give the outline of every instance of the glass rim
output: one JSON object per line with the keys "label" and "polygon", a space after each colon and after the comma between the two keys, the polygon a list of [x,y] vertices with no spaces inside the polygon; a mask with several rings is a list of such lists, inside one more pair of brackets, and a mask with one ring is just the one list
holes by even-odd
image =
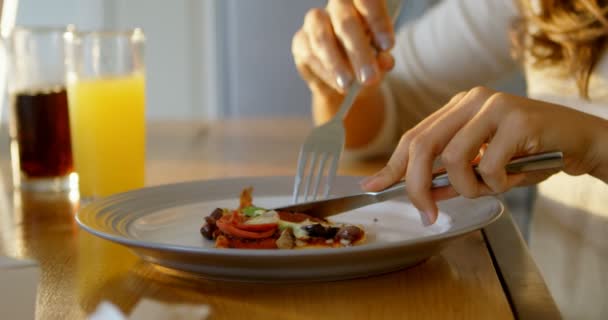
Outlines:
{"label": "glass rim", "polygon": [[130,37],[132,41],[145,41],[145,36],[142,28],[138,27],[121,29],[79,29],[73,25],[16,25],[8,31],[7,36],[10,37],[18,33],[49,34],[57,33],[65,35],[70,34],[81,38],[90,36],[97,37]]}
{"label": "glass rim", "polygon": [[16,25],[10,29],[8,33],[9,35],[19,32],[44,33],[63,33],[69,30],[69,26],[63,25],[25,25]]}
{"label": "glass rim", "polygon": [[71,25],[66,27],[65,31],[69,33],[73,33],[82,36],[91,36],[89,35],[98,36],[131,36],[139,34],[143,35],[144,33],[142,28],[138,27],[129,28],[121,29],[79,29]]}
{"label": "glass rim", "polygon": [[64,38],[69,41],[76,39],[80,39],[92,37],[95,38],[113,38],[124,37],[129,38],[133,42],[145,42],[145,36],[142,28],[137,27],[133,28],[121,29],[93,29],[89,30],[85,29],[78,29],[72,25],[71,25],[66,28],[64,34]]}

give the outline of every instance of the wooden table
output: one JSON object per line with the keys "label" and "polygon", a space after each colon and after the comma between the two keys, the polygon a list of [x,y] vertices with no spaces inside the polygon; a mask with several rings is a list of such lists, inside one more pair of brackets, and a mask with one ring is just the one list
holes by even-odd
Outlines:
{"label": "wooden table", "polygon": [[[559,313],[520,236],[508,214],[482,232],[474,232],[455,241],[438,255],[415,267],[385,275],[362,279],[323,283],[276,285],[221,282],[192,277],[176,277],[163,272],[139,259],[126,248],[95,237],[79,230],[73,217],[77,204],[68,193],[40,194],[11,191],[7,138],[4,132],[0,153],[0,175],[7,191],[0,198],[6,209],[0,212],[0,253],[16,257],[35,259],[41,266],[41,280],[38,290],[37,319],[82,319],[95,308],[100,301],[109,300],[129,313],[141,298],[146,298],[175,303],[205,303],[212,307],[212,319],[487,319],[559,319]],[[312,125],[305,119],[229,120],[210,124],[187,122],[153,123],[148,126],[147,184],[153,185],[191,180],[236,176],[293,175],[299,145]],[[341,163],[340,175],[367,175],[380,168],[384,159],[362,163]]]}

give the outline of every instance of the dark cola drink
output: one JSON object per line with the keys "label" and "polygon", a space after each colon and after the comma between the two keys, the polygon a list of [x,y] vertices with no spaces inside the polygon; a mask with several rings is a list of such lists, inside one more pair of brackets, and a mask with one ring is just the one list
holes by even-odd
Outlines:
{"label": "dark cola drink", "polygon": [[16,141],[18,146],[18,161],[22,177],[26,179],[62,177],[72,173],[73,167],[67,95],[64,86],[43,90],[20,91],[11,95],[13,116],[13,137]]}

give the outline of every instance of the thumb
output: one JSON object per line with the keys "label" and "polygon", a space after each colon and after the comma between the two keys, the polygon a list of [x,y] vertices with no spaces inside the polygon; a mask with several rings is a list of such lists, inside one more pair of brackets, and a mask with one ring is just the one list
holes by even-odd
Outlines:
{"label": "thumb", "polygon": [[402,178],[405,174],[407,167],[409,151],[409,144],[402,139],[389,160],[386,166],[373,175],[364,179],[360,183],[364,191],[372,192],[379,191],[393,184]]}
{"label": "thumb", "polygon": [[389,165],[388,165],[373,175],[362,180],[360,184],[364,191],[373,192],[379,191],[384,189],[391,185],[398,180],[404,175],[402,174],[398,174],[396,170]]}

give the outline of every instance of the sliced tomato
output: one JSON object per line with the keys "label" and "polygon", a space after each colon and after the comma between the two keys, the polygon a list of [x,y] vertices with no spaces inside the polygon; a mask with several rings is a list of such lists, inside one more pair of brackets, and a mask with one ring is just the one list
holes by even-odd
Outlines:
{"label": "sliced tomato", "polygon": [[253,224],[241,223],[234,226],[238,228],[239,229],[249,231],[259,232],[271,230],[276,230],[277,226],[278,228],[278,223],[255,224]]}
{"label": "sliced tomato", "polygon": [[220,219],[216,223],[217,227],[223,232],[231,235],[237,237],[249,239],[258,239],[267,238],[273,235],[275,231],[275,229],[270,230],[262,232],[256,232],[239,229],[238,227]]}
{"label": "sliced tomato", "polygon": [[221,221],[225,223],[230,224],[237,225],[235,224],[243,223],[245,219],[237,212],[239,211],[232,211],[232,213],[231,214],[227,214],[221,217],[218,221]]}

